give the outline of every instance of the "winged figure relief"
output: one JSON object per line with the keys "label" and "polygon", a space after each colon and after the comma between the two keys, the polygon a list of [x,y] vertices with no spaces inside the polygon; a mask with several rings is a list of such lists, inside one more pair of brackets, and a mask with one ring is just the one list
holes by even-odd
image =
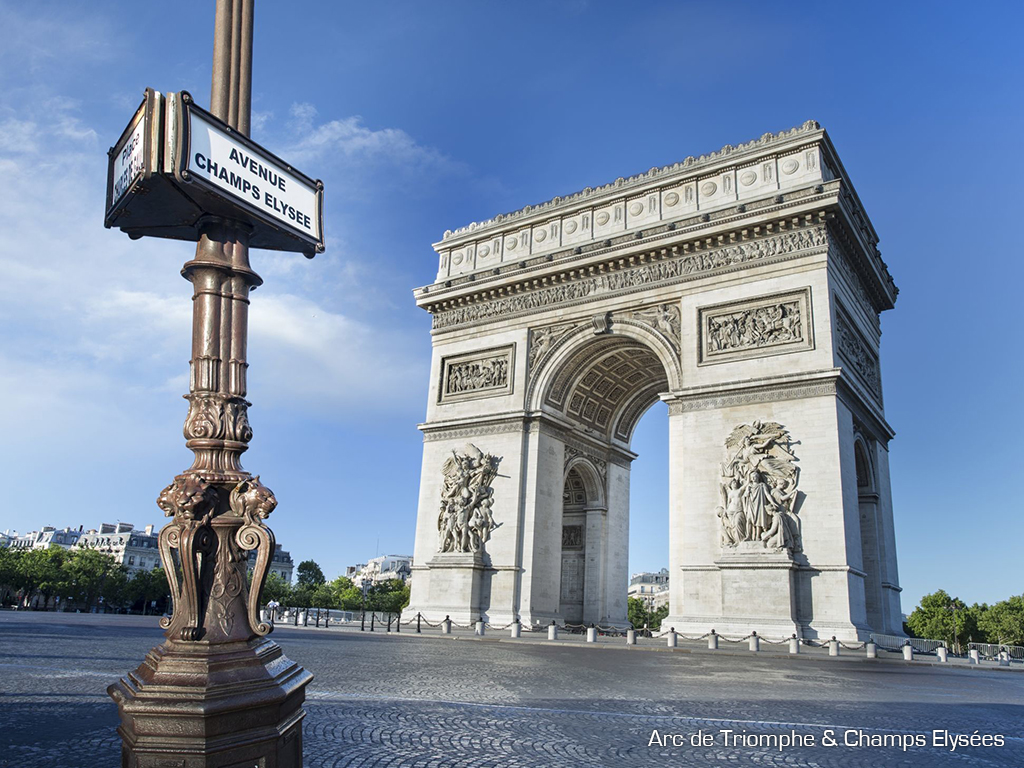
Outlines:
{"label": "winged figure relief", "polygon": [[720,486],[720,504],[716,511],[721,523],[721,539],[723,547],[735,547],[744,542],[755,542],[770,550],[800,551],[799,523],[796,517],[799,472],[789,432],[777,422],[755,421],[735,427],[725,441],[727,460],[722,464]]}
{"label": "winged figure relief", "polygon": [[468,443],[461,453],[453,450],[441,465],[443,477],[438,522],[439,552],[479,553],[490,537],[492,531],[500,525],[495,522],[492,515],[493,491],[491,484],[496,476],[501,458],[485,453],[474,445]]}

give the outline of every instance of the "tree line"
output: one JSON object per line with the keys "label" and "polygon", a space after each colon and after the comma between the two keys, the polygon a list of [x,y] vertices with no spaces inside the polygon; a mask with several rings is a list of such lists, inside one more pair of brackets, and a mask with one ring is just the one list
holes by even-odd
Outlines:
{"label": "tree line", "polygon": [[969,606],[957,597],[952,597],[943,589],[922,597],[920,603],[908,617],[904,627],[906,633],[914,637],[945,641],[954,652],[962,653],[966,644],[972,642],[1024,646],[1024,595],[1013,596],[992,605],[975,603]]}
{"label": "tree line", "polygon": [[398,613],[409,604],[410,587],[397,578],[366,585],[365,591],[355,585],[348,577],[340,576],[328,582],[320,567],[314,560],[305,560],[298,565],[296,583],[292,584],[275,574],[270,574],[263,590],[263,602],[276,601],[283,606],[305,608],[337,609],[351,611],[370,611]]}
{"label": "tree line", "polygon": [[38,604],[43,608],[90,611],[103,605],[113,611],[162,612],[168,608],[169,592],[166,576],[162,568],[131,573],[111,556],[91,549],[71,550],[57,547],[45,549],[16,550],[0,546],[0,604],[26,608]]}

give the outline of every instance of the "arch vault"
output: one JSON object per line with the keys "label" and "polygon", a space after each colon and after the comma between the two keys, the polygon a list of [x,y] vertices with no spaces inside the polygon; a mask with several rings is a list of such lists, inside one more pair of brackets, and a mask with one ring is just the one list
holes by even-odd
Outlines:
{"label": "arch vault", "polygon": [[423,458],[410,609],[433,621],[449,616],[456,621],[625,624],[631,436],[643,412],[661,398],[669,409],[670,624],[681,630],[862,638],[869,632],[902,632],[888,471],[889,426],[885,423],[878,361],[881,311],[892,308],[897,291],[877,250],[877,239],[826,133],[814,122],[798,128],[506,215],[447,234],[435,247],[440,257],[437,282],[415,291],[417,303],[433,315],[433,354]]}

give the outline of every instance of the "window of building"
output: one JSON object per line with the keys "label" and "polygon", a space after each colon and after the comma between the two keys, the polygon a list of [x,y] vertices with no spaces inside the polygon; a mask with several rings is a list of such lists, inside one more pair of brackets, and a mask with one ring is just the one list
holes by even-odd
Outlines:
{"label": "window of building", "polygon": [[134,556],[130,556],[129,559],[129,565],[134,565],[134,560],[135,560]]}

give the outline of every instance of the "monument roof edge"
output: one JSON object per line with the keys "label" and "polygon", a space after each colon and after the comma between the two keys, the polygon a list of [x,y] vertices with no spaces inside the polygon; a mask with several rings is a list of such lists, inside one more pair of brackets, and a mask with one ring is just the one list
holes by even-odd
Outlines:
{"label": "monument roof edge", "polygon": [[[432,245],[435,250],[452,247],[464,239],[478,238],[483,232],[502,228],[523,219],[563,211],[576,205],[583,205],[632,190],[645,184],[669,181],[677,177],[714,167],[728,158],[729,164],[794,139],[815,139],[827,136],[825,131],[816,120],[808,120],[798,126],[775,133],[767,132],[760,137],[737,145],[726,144],[718,150],[697,157],[689,156],[681,161],[660,167],[653,167],[647,171],[597,187],[588,187],[568,195],[555,197],[535,205],[528,205],[514,211],[498,215],[483,221],[472,222],[456,230],[447,230],[441,240]],[[838,158],[829,140],[828,145],[833,158]]]}

